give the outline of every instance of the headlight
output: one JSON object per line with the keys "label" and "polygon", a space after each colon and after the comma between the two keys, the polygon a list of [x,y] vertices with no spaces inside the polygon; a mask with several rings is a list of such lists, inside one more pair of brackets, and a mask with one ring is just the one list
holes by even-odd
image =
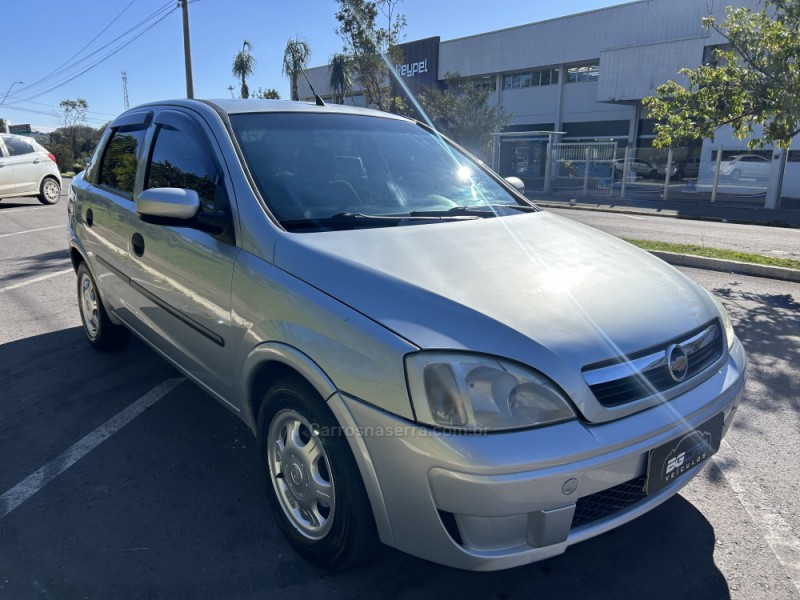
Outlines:
{"label": "headlight", "polygon": [[516,429],[551,424],[575,418],[575,413],[564,396],[552,382],[542,375],[503,360],[467,354],[439,352],[420,352],[406,356],[406,370],[412,402],[418,422],[433,426],[475,431]]}
{"label": "headlight", "polygon": [[721,301],[716,296],[710,292],[708,292],[718,309],[725,330],[725,334],[727,342],[728,351],[730,351],[733,345],[735,338],[735,333],[729,316]]}

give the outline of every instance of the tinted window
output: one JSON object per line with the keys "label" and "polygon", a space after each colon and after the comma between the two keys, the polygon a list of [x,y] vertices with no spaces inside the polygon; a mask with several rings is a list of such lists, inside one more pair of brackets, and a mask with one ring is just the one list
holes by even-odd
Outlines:
{"label": "tinted window", "polygon": [[132,195],[135,181],[137,157],[145,136],[146,129],[142,128],[130,131],[117,130],[113,133],[106,148],[101,166],[99,183],[123,192]]}
{"label": "tinted window", "polygon": [[15,156],[33,153],[35,150],[33,146],[27,142],[16,138],[5,138],[4,141],[10,156]]}
{"label": "tinted window", "polygon": [[144,188],[167,187],[196,190],[200,198],[202,209],[209,212],[225,210],[227,203],[224,185],[217,184],[222,181],[216,163],[206,150],[193,137],[171,127],[161,125],[156,136]]}

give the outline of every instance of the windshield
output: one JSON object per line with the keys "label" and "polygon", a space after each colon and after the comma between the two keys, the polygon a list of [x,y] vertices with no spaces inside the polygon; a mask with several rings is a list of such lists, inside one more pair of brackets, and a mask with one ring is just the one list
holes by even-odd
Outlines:
{"label": "windshield", "polygon": [[508,191],[484,170],[438,136],[412,122],[383,118],[340,114],[276,113],[252,113],[231,115],[232,126],[256,185],[273,213],[287,229],[296,231],[412,224],[500,216],[536,209]]}

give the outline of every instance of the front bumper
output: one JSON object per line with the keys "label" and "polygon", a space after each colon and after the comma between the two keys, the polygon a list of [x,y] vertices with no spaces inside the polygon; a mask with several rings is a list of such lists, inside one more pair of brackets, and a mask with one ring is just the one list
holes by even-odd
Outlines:
{"label": "front bumper", "polygon": [[745,383],[746,359],[741,344],[737,340],[725,365],[695,388],[672,400],[616,421],[595,425],[574,421],[540,429],[475,436],[438,432],[412,424],[341,393],[334,395],[328,402],[347,433],[362,472],[382,541],[403,551],[439,563],[470,570],[495,570],[513,567],[561,554],[571,545],[615,528],[658,506],[680,490],[703,466],[696,466],[655,495],[644,495],[638,486],[644,482],[649,451],[670,440],[678,438],[719,413],[724,413],[724,433],[729,429]]}

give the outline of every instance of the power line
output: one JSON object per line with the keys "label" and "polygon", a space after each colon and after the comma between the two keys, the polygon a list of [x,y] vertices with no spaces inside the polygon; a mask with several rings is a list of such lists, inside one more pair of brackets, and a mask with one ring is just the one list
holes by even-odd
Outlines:
{"label": "power line", "polygon": [[53,71],[23,89],[32,88],[48,78],[54,75],[79,55],[104,33],[137,1],[138,0],[130,0],[132,1],[98,33],[86,44],[79,50]]}
{"label": "power line", "polygon": [[[55,113],[56,112],[51,112],[35,109],[12,107],[3,104],[3,109],[6,110],[29,113],[54,117],[60,116]],[[111,119],[104,119],[92,117],[87,117],[86,120],[95,122],[100,123],[106,123]]]}
{"label": "power line", "polygon": [[[48,88],[35,92],[31,95],[26,97],[14,96],[17,101],[29,101],[55,90],[79,77],[100,64],[127,46],[164,20],[178,8],[170,2],[110,42],[74,63],[65,69],[61,69],[62,74],[84,62],[90,57],[113,44],[154,18],[160,17],[126,41],[110,51],[77,73],[53,84]],[[34,85],[19,90],[23,94],[31,90]],[[40,83],[36,87],[44,85]]]}

